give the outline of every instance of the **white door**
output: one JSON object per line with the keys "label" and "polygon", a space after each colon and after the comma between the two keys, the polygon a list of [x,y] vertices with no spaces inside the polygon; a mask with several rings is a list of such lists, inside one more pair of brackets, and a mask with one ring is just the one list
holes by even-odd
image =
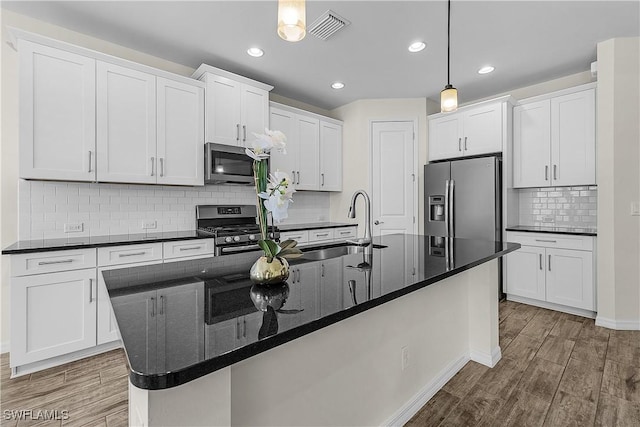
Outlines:
{"label": "white door", "polygon": [[273,172],[279,170],[290,174],[292,183],[295,183],[295,172],[298,168],[297,157],[300,149],[299,145],[296,115],[293,113],[275,108],[271,108],[270,113],[270,126],[272,130],[278,130],[284,133],[287,139],[286,146],[286,154],[279,153],[276,150],[272,151],[270,161],[270,170]]}
{"label": "white door", "polygon": [[202,88],[158,77],[157,82],[157,145],[158,167],[157,183],[172,185],[204,185],[204,92]]}
{"label": "white door", "polygon": [[208,74],[207,79],[206,104],[206,122],[205,126],[206,142],[218,143],[228,145],[240,145],[241,137],[241,84],[232,80],[226,78]]}
{"label": "white door", "polygon": [[298,167],[296,171],[296,190],[318,190],[320,178],[319,175],[319,163],[318,159],[319,153],[319,120],[314,118],[298,115],[297,120],[299,134]]}
{"label": "white door", "polygon": [[463,115],[463,123],[464,131],[462,143],[465,156],[499,152],[502,152],[502,102],[478,107],[465,111]]}
{"label": "white door", "polygon": [[595,94],[594,89],[558,97],[551,99],[551,117],[552,165],[553,185],[558,186],[581,185],[590,185],[596,183],[595,170],[596,170],[595,151]]}
{"label": "white door", "polygon": [[96,109],[97,125],[97,181],[108,182],[156,183],[157,168],[156,149],[156,85],[155,76],[123,67],[98,61],[97,66],[97,105]]}
{"label": "white door", "polygon": [[513,295],[545,301],[545,269],[546,267],[545,248],[525,246],[522,246],[520,249],[510,254],[505,258],[506,262],[506,294]]}
{"label": "white door", "polygon": [[342,191],[342,126],[337,124],[321,121],[320,124],[320,140],[319,144],[320,170],[320,190],[327,191]]}
{"label": "white door", "polygon": [[595,310],[594,298],[593,265],[593,252],[549,248],[546,250],[547,256],[547,301],[567,306],[581,308],[587,310]]}
{"label": "white door", "polygon": [[95,60],[19,39],[20,69],[20,177],[32,179],[52,179],[70,181],[95,181]]}
{"label": "white door", "polygon": [[514,107],[514,162],[513,171],[514,187],[543,187],[551,185],[550,165],[551,153],[551,116],[549,99]]}
{"label": "white door", "polygon": [[13,278],[11,286],[12,309],[15,314],[12,319],[11,366],[18,366],[96,346],[96,269],[87,269]]}
{"label": "white door", "polygon": [[404,121],[402,122],[372,122],[372,195],[371,200],[372,206],[373,236],[396,233],[417,234],[417,194],[416,169],[417,155],[414,138],[414,121]]}
{"label": "white door", "polygon": [[243,84],[241,87],[241,98],[242,112],[241,116],[242,132],[240,145],[249,147],[254,137],[253,133],[263,134],[268,126],[269,110],[269,100],[268,91]]}
{"label": "white door", "polygon": [[429,120],[429,128],[428,157],[429,161],[458,157],[463,156],[463,149],[461,133],[462,133],[462,116],[459,114],[453,114]]}

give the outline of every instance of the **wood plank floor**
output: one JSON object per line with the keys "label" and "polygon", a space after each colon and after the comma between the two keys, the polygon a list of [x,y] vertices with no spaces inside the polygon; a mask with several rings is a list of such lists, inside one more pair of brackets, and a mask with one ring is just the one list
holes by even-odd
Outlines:
{"label": "wood plank floor", "polygon": [[[504,357],[493,370],[471,361],[435,395],[407,425],[412,426],[608,426],[640,427],[640,331],[613,331],[595,326],[592,320],[511,302],[501,302],[500,307],[500,343]],[[15,379],[9,379],[8,354],[0,356],[0,422],[2,426],[127,426],[127,362],[120,349]],[[5,419],[6,411],[30,409],[35,416],[37,410],[68,411],[68,419],[54,421]]]}
{"label": "wood plank floor", "polygon": [[502,360],[492,369],[471,361],[438,392],[409,422],[406,426],[559,426],[619,426],[640,427],[640,331],[615,331],[595,326],[594,320],[506,301],[500,304],[500,344],[503,354]]}

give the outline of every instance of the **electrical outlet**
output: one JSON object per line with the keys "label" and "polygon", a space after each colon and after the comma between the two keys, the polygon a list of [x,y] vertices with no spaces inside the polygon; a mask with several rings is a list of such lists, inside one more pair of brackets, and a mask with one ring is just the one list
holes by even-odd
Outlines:
{"label": "electrical outlet", "polygon": [[409,364],[409,350],[407,346],[405,346],[401,348],[401,366],[403,372],[406,369]]}
{"label": "electrical outlet", "polygon": [[640,216],[640,202],[631,202],[631,204],[630,215],[635,216]]}
{"label": "electrical outlet", "polygon": [[157,225],[157,224],[156,220],[143,220],[142,223],[142,229],[156,229]]}
{"label": "electrical outlet", "polygon": [[64,232],[67,233],[83,232],[83,223],[65,223],[64,226]]}
{"label": "electrical outlet", "polygon": [[554,222],[554,218],[552,217],[550,217],[546,216],[548,217],[543,217],[543,222],[547,223]]}

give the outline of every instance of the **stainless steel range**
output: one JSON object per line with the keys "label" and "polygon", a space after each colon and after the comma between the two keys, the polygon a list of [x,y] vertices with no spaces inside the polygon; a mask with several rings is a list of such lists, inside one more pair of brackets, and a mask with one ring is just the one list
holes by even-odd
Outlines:
{"label": "stainless steel range", "polygon": [[[199,233],[215,237],[215,255],[220,255],[259,250],[257,243],[260,238],[260,230],[257,224],[257,209],[255,205],[198,205],[196,209],[196,225]],[[278,241],[280,233],[275,227],[269,234],[270,238]]]}

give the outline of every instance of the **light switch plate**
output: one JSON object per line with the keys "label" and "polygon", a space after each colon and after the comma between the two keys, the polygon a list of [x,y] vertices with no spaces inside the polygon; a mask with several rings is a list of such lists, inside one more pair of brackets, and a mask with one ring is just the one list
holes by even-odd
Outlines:
{"label": "light switch plate", "polygon": [[157,225],[157,224],[156,220],[143,220],[142,223],[142,229],[156,229]]}
{"label": "light switch plate", "polygon": [[633,216],[640,216],[640,202],[631,202],[631,210],[630,214]]}
{"label": "light switch plate", "polygon": [[68,233],[83,232],[83,223],[65,223],[64,226],[64,233]]}

